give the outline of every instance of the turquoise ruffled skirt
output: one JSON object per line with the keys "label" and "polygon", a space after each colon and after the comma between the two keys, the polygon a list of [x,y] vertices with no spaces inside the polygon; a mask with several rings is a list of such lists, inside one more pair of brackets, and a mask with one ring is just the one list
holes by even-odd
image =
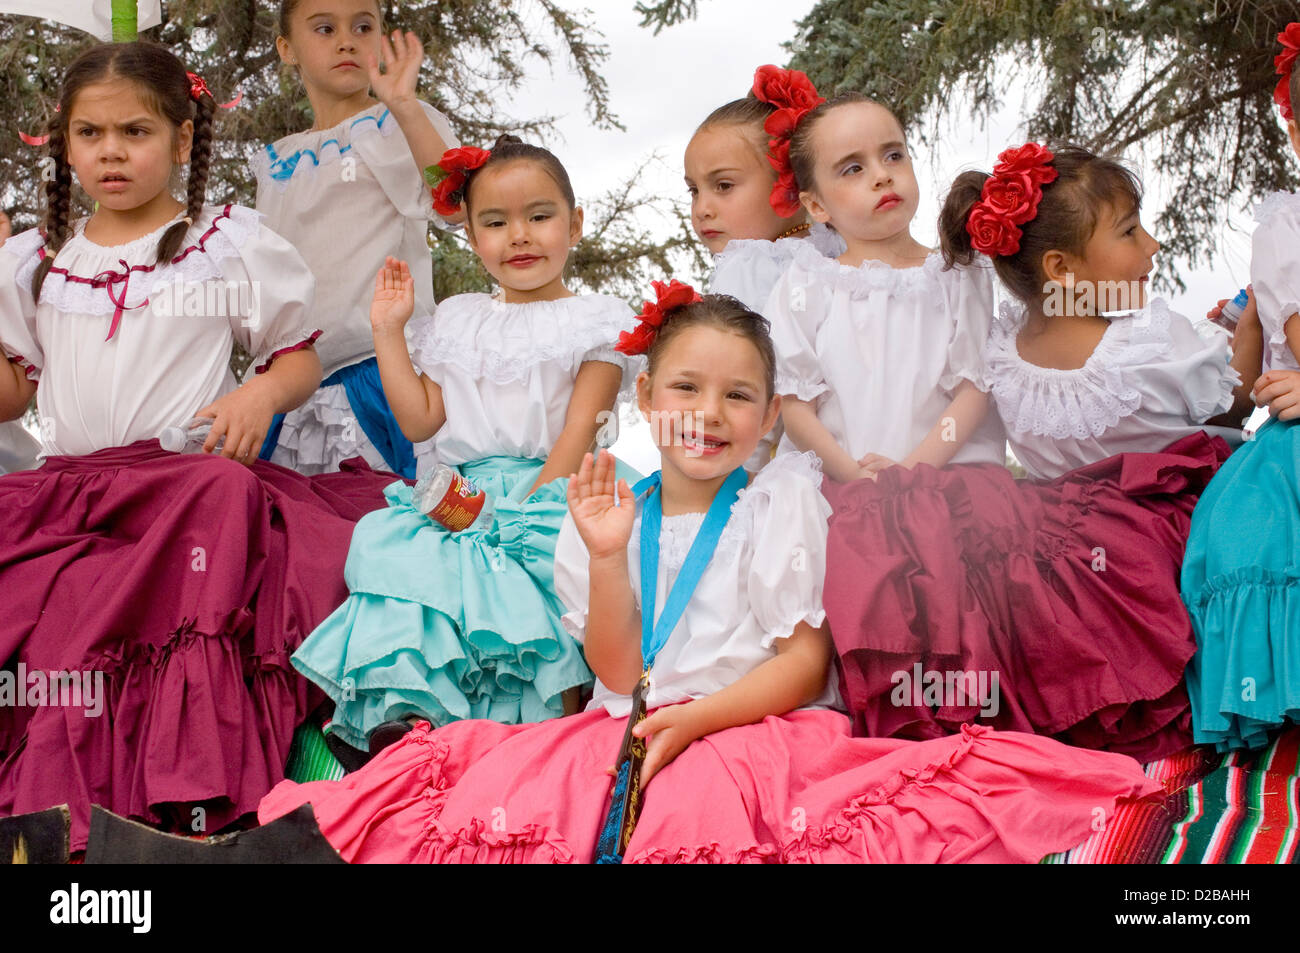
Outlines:
{"label": "turquoise ruffled skirt", "polygon": [[512,724],[539,721],[562,714],[562,692],[593,682],[580,647],[561,625],[563,607],[554,591],[553,562],[556,543],[566,511],[566,479],[551,481],[524,500],[545,461],[493,457],[457,468],[494,498],[495,510],[491,527],[451,533],[414,508],[411,487],[398,480],[384,489],[388,507],[365,515],[356,525],[346,562],[345,579],[351,594],[306,640],[291,659],[294,666],[335,700],[336,708],[330,730],[352,746],[365,749],[367,734],[382,722],[415,713],[440,725],[470,717]]}
{"label": "turquoise ruffled skirt", "polygon": [[1181,578],[1182,595],[1191,616],[1198,646],[1186,673],[1196,743],[1214,743],[1220,751],[1265,746],[1269,731],[1288,721],[1300,721],[1300,428],[1297,423],[1272,420],[1261,429],[1254,440],[1235,452],[1212,479],[1194,511]]}

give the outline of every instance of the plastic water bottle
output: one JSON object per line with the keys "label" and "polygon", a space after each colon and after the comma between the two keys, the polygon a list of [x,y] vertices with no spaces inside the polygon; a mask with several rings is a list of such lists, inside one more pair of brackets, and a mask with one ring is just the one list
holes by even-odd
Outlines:
{"label": "plastic water bottle", "polygon": [[494,508],[493,499],[454,469],[444,464],[440,464],[420,478],[413,490],[413,501],[419,510],[453,533],[471,528],[484,529],[492,525]]}
{"label": "plastic water bottle", "polygon": [[1249,296],[1246,290],[1242,288],[1234,298],[1222,307],[1220,316],[1212,321],[1229,332],[1234,332],[1249,302]]}
{"label": "plastic water bottle", "polygon": [[1243,427],[1243,439],[1247,441],[1253,440],[1257,432],[1270,418],[1270,411],[1268,405],[1263,405],[1256,408],[1248,419]]}
{"label": "plastic water bottle", "polygon": [[[164,428],[159,437],[159,442],[163,450],[176,453],[201,453],[213,423],[213,419],[195,417],[184,426],[171,426]],[[217,440],[213,453],[220,452],[224,445],[224,435]]]}

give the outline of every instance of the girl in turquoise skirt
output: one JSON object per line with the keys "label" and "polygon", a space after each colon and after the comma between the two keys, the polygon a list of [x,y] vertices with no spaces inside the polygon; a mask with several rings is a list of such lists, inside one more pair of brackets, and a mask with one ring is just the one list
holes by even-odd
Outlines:
{"label": "girl in turquoise skirt", "polygon": [[[1182,574],[1182,595],[1193,621],[1199,647],[1186,673],[1192,708],[1194,740],[1214,744],[1221,750],[1264,747],[1270,730],[1288,721],[1300,721],[1300,428],[1300,261],[1300,194],[1277,193],[1268,197],[1258,211],[1251,259],[1252,307],[1257,307],[1265,344],[1263,370],[1253,391],[1257,404],[1269,407],[1272,418],[1253,441],[1234,454],[1216,474],[1195,508]],[[1292,105],[1300,95],[1300,72],[1294,67],[1300,50],[1300,21],[1277,36],[1284,49],[1276,60],[1281,77],[1275,97],[1286,121],[1292,147],[1300,157],[1300,132]]]}
{"label": "girl in turquoise skirt", "polygon": [[442,180],[434,192],[435,206],[451,215],[463,202],[470,245],[501,288],[496,295],[464,294],[443,301],[432,316],[409,323],[414,309],[413,283],[407,263],[390,258],[377,276],[370,318],[383,390],[403,433],[414,443],[430,441],[418,462],[420,473],[445,463],[488,494],[492,514],[455,533],[421,512],[409,483],[395,482],[385,490],[388,506],[363,518],[354,532],[344,573],[351,595],[300,647],[292,663],[331,696],[337,708],[327,731],[353,748],[377,748],[403,730],[408,715],[441,724],[471,717],[510,723],[534,722],[565,713],[565,693],[575,711],[577,690],[593,681],[580,649],[563,627],[553,579],[554,546],[566,511],[566,479],[596,442],[610,443],[617,395],[630,387],[638,368],[613,346],[636,322],[628,304],[606,295],[574,295],[562,281],[568,252],[581,239],[583,218],[566,172],[552,153],[503,136],[490,152],[472,148],[450,150],[431,172]]}

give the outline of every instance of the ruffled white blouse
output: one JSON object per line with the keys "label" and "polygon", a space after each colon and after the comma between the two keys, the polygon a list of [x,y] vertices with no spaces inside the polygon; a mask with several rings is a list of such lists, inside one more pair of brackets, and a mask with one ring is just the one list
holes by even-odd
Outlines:
{"label": "ruffled white blouse", "polygon": [[[841,236],[823,223],[814,223],[805,238],[790,237],[776,240],[732,240],[714,258],[714,268],[707,289],[709,294],[724,294],[734,297],[751,310],[762,315],[774,286],[792,262],[797,248],[810,245],[823,255],[833,258],[843,253],[846,247]],[[757,472],[771,459],[784,429],[779,419],[772,429],[761,438],[754,453],[744,466],[749,472]]]}
{"label": "ruffled white blouse", "polygon": [[[968,380],[986,392],[983,352],[993,316],[992,266],[982,257],[972,266],[944,270],[941,255],[931,254],[920,268],[898,269],[878,261],[867,261],[858,267],[844,265],[810,247],[795,250],[793,262],[774,288],[764,312],[771,322],[777,360],[777,392],[813,403],[819,420],[855,460],[873,452],[900,461],[920,444],[950,404],[961,381]],[[953,457],[952,463],[1005,462],[1005,438],[996,416],[992,412]],[[795,449],[785,436],[777,453]]]}
{"label": "ruffled white blouse", "polygon": [[1300,370],[1300,363],[1288,345],[1285,334],[1285,319],[1300,312],[1300,194],[1277,192],[1267,197],[1256,211],[1257,226],[1252,239],[1251,279],[1265,343],[1263,370],[1281,369]]}
{"label": "ruffled white blouse", "polygon": [[[257,178],[257,208],[267,216],[268,225],[296,246],[317,279],[315,322],[325,332],[318,348],[324,375],[374,355],[373,340],[368,316],[376,273],[390,254],[409,264],[415,285],[416,314],[431,314],[434,305],[431,257],[427,241],[429,222],[436,219],[432,198],[394,116],[380,103],[333,127],[290,135],[261,150],[251,163]],[[420,105],[449,148],[459,145],[445,116],[426,103]]]}
{"label": "ruffled white blouse", "polygon": [[[720,691],[777,654],[776,640],[790,637],[799,622],[819,627],[825,619],[822,598],[829,507],[819,491],[821,476],[819,459],[809,452],[778,456],[741,491],[715,552],[681,618],[660,651],[651,670],[648,707],[703,697]],[[557,544],[555,563],[556,591],[568,611],[562,618],[566,629],[580,642],[584,640],[589,606],[589,556],[571,516],[566,516]],[[661,527],[656,605],[661,612],[705,514],[664,516]],[[631,697],[614,692],[597,680],[589,709],[602,706],[615,718],[630,713]],[[628,551],[630,582],[639,606],[640,596],[640,500]],[[841,707],[833,674],[821,694],[809,707]]]}
{"label": "ruffled white blouse", "polygon": [[43,456],[87,453],[157,437],[165,427],[184,424],[195,412],[238,386],[228,363],[236,341],[254,357],[250,373],[264,371],[278,354],[310,345],[322,332],[309,321],[314,283],[310,270],[288,242],[265,225],[256,211],[232,205],[204,208],[172,261],[155,266],[156,247],[167,225],[123,246],[101,246],[84,238],[84,220],[59,251],[36,304],[31,295],[32,277],[44,253],[44,240],[35,228],[14,236],[0,250],[0,343],[6,356],[24,366],[30,379],[39,380],[37,399]]}
{"label": "ruffled white blouse", "polygon": [[1063,370],[1040,367],[1021,359],[1015,342],[1025,316],[1023,306],[1003,303],[987,348],[988,379],[1013,452],[1031,478],[1051,479],[1122,452],[1156,452],[1200,429],[1239,445],[1240,429],[1203,425],[1206,420],[1229,410],[1241,375],[1229,365],[1231,354],[1227,336],[1219,333],[1202,339],[1188,319],[1170,310],[1163,299],[1155,298],[1141,311],[1114,317],[1088,360],[1079,369]]}
{"label": "ruffled white blouse", "polygon": [[429,442],[416,446],[419,453],[432,453],[438,461],[452,466],[495,456],[546,459],[562,431],[579,368],[588,360],[615,364],[623,373],[621,392],[627,396],[643,359],[628,357],[614,350],[620,331],[631,331],[637,316],[625,302],[613,296],[594,294],[519,304],[506,303],[483,293],[457,295],[442,302],[432,317],[419,319],[408,329],[415,368],[441,386],[447,421]]}

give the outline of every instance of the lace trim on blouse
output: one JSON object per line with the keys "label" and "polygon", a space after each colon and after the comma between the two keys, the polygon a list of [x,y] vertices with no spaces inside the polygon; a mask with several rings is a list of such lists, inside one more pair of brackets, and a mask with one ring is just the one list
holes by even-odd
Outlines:
{"label": "lace trim on blouse", "polygon": [[[816,281],[833,289],[847,292],[855,299],[866,298],[875,292],[906,293],[938,287],[946,275],[961,277],[959,268],[944,272],[942,254],[931,252],[921,266],[909,268],[896,268],[880,261],[869,260],[856,267],[841,264],[836,258],[826,256],[805,240],[793,251],[793,261]],[[970,267],[992,267],[987,259],[980,255]]]}
{"label": "lace trim on blouse", "polygon": [[1057,439],[1098,437],[1140,407],[1143,394],[1130,382],[1129,368],[1150,362],[1171,352],[1169,333],[1170,311],[1163,299],[1153,299],[1144,311],[1114,319],[1082,368],[1065,370],[1039,367],[1019,357],[1015,339],[1024,319],[1024,307],[1004,301],[993,327],[986,355],[988,377],[1003,420],[1009,430]]}

